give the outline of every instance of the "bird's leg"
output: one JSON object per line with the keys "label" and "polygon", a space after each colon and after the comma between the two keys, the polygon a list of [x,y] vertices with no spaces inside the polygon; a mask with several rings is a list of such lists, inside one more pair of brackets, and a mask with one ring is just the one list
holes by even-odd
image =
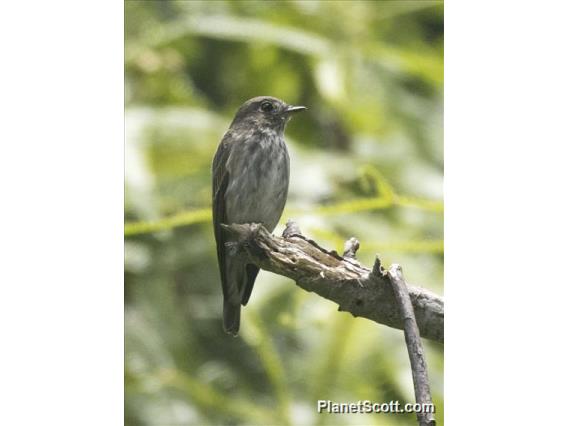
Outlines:
{"label": "bird's leg", "polygon": [[251,241],[253,241],[258,234],[262,226],[261,224],[255,223],[249,224],[221,224],[222,228],[230,235],[230,241],[225,242],[225,247],[227,247],[231,255],[237,256],[246,256],[247,251],[251,248]]}

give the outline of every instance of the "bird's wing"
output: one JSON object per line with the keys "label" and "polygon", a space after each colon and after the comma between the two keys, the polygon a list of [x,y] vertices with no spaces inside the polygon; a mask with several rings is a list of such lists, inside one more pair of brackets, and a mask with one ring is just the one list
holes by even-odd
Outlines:
{"label": "bird's wing", "polygon": [[253,264],[246,264],[246,275],[247,275],[245,288],[243,293],[241,302],[244,307],[247,304],[251,294],[256,278],[259,272],[259,267]]}
{"label": "bird's wing", "polygon": [[212,166],[213,182],[213,190],[212,194],[213,198],[213,221],[214,231],[217,247],[217,254],[224,296],[227,297],[226,267],[225,266],[225,239],[221,224],[226,222],[225,199],[225,193],[229,179],[229,174],[226,167],[227,162],[230,152],[231,147],[224,137],[219,146],[215,155]]}

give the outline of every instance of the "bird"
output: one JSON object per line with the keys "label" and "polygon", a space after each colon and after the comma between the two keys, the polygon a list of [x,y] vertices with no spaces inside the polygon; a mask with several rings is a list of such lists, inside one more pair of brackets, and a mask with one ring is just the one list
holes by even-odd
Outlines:
{"label": "bird", "polygon": [[285,127],[293,114],[308,109],[304,106],[290,105],[279,99],[269,96],[259,96],[248,100],[239,107],[229,127],[219,144],[212,162],[212,196],[213,224],[223,296],[223,328],[226,333],[237,337],[240,326],[241,307],[248,303],[259,269],[256,265],[248,263],[231,250],[231,237],[222,229],[221,224],[261,223],[269,232],[273,231],[279,221],[287,199],[290,171],[290,161],[284,138]]}

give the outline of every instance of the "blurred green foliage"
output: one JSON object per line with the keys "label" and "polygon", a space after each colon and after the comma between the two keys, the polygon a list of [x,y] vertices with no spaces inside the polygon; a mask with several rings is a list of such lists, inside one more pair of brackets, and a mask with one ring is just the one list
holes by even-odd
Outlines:
{"label": "blurred green foliage", "polygon": [[[252,96],[269,95],[310,107],[308,112],[293,119],[286,132],[291,158],[291,188],[282,223],[294,216],[305,234],[340,252],[344,241],[353,235],[361,239],[360,260],[369,265],[378,251],[385,265],[395,261],[403,265],[407,279],[442,294],[443,270],[443,3],[435,1],[125,1],[125,122],[126,175],[125,238],[125,404],[127,425],[397,425],[416,424],[414,415],[375,414],[333,415],[316,414],[316,400],[390,402],[414,402],[410,369],[402,332],[339,312],[333,303],[303,291],[284,278],[261,271],[249,305],[243,310],[241,336],[231,339],[221,328],[221,293],[210,217],[210,164],[217,145],[239,105]],[[443,423],[443,347],[426,341],[426,353],[439,425]]]}

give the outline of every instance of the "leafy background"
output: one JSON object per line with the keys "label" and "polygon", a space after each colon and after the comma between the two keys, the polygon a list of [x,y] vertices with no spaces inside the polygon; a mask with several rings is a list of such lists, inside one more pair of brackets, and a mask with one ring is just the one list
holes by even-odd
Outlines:
{"label": "leafy background", "polygon": [[[127,425],[397,425],[416,424],[414,415],[375,414],[327,415],[315,412],[318,398],[342,402],[364,400],[414,402],[411,374],[402,332],[339,312],[335,304],[298,288],[287,279],[261,271],[248,306],[243,311],[240,337],[231,339],[221,328],[221,294],[211,222],[210,164],[217,145],[240,103],[256,95],[272,95],[310,108],[293,119],[286,131],[291,159],[291,184],[288,204],[276,234],[288,218],[295,217],[303,232],[326,247],[341,251],[345,240],[354,235],[362,242],[358,258],[369,266],[378,252],[384,264],[401,263],[408,281],[443,293],[443,3],[435,1],[321,1],[125,1],[125,187],[125,413]],[[443,346],[426,341],[426,352],[438,422],[443,425]]]}

